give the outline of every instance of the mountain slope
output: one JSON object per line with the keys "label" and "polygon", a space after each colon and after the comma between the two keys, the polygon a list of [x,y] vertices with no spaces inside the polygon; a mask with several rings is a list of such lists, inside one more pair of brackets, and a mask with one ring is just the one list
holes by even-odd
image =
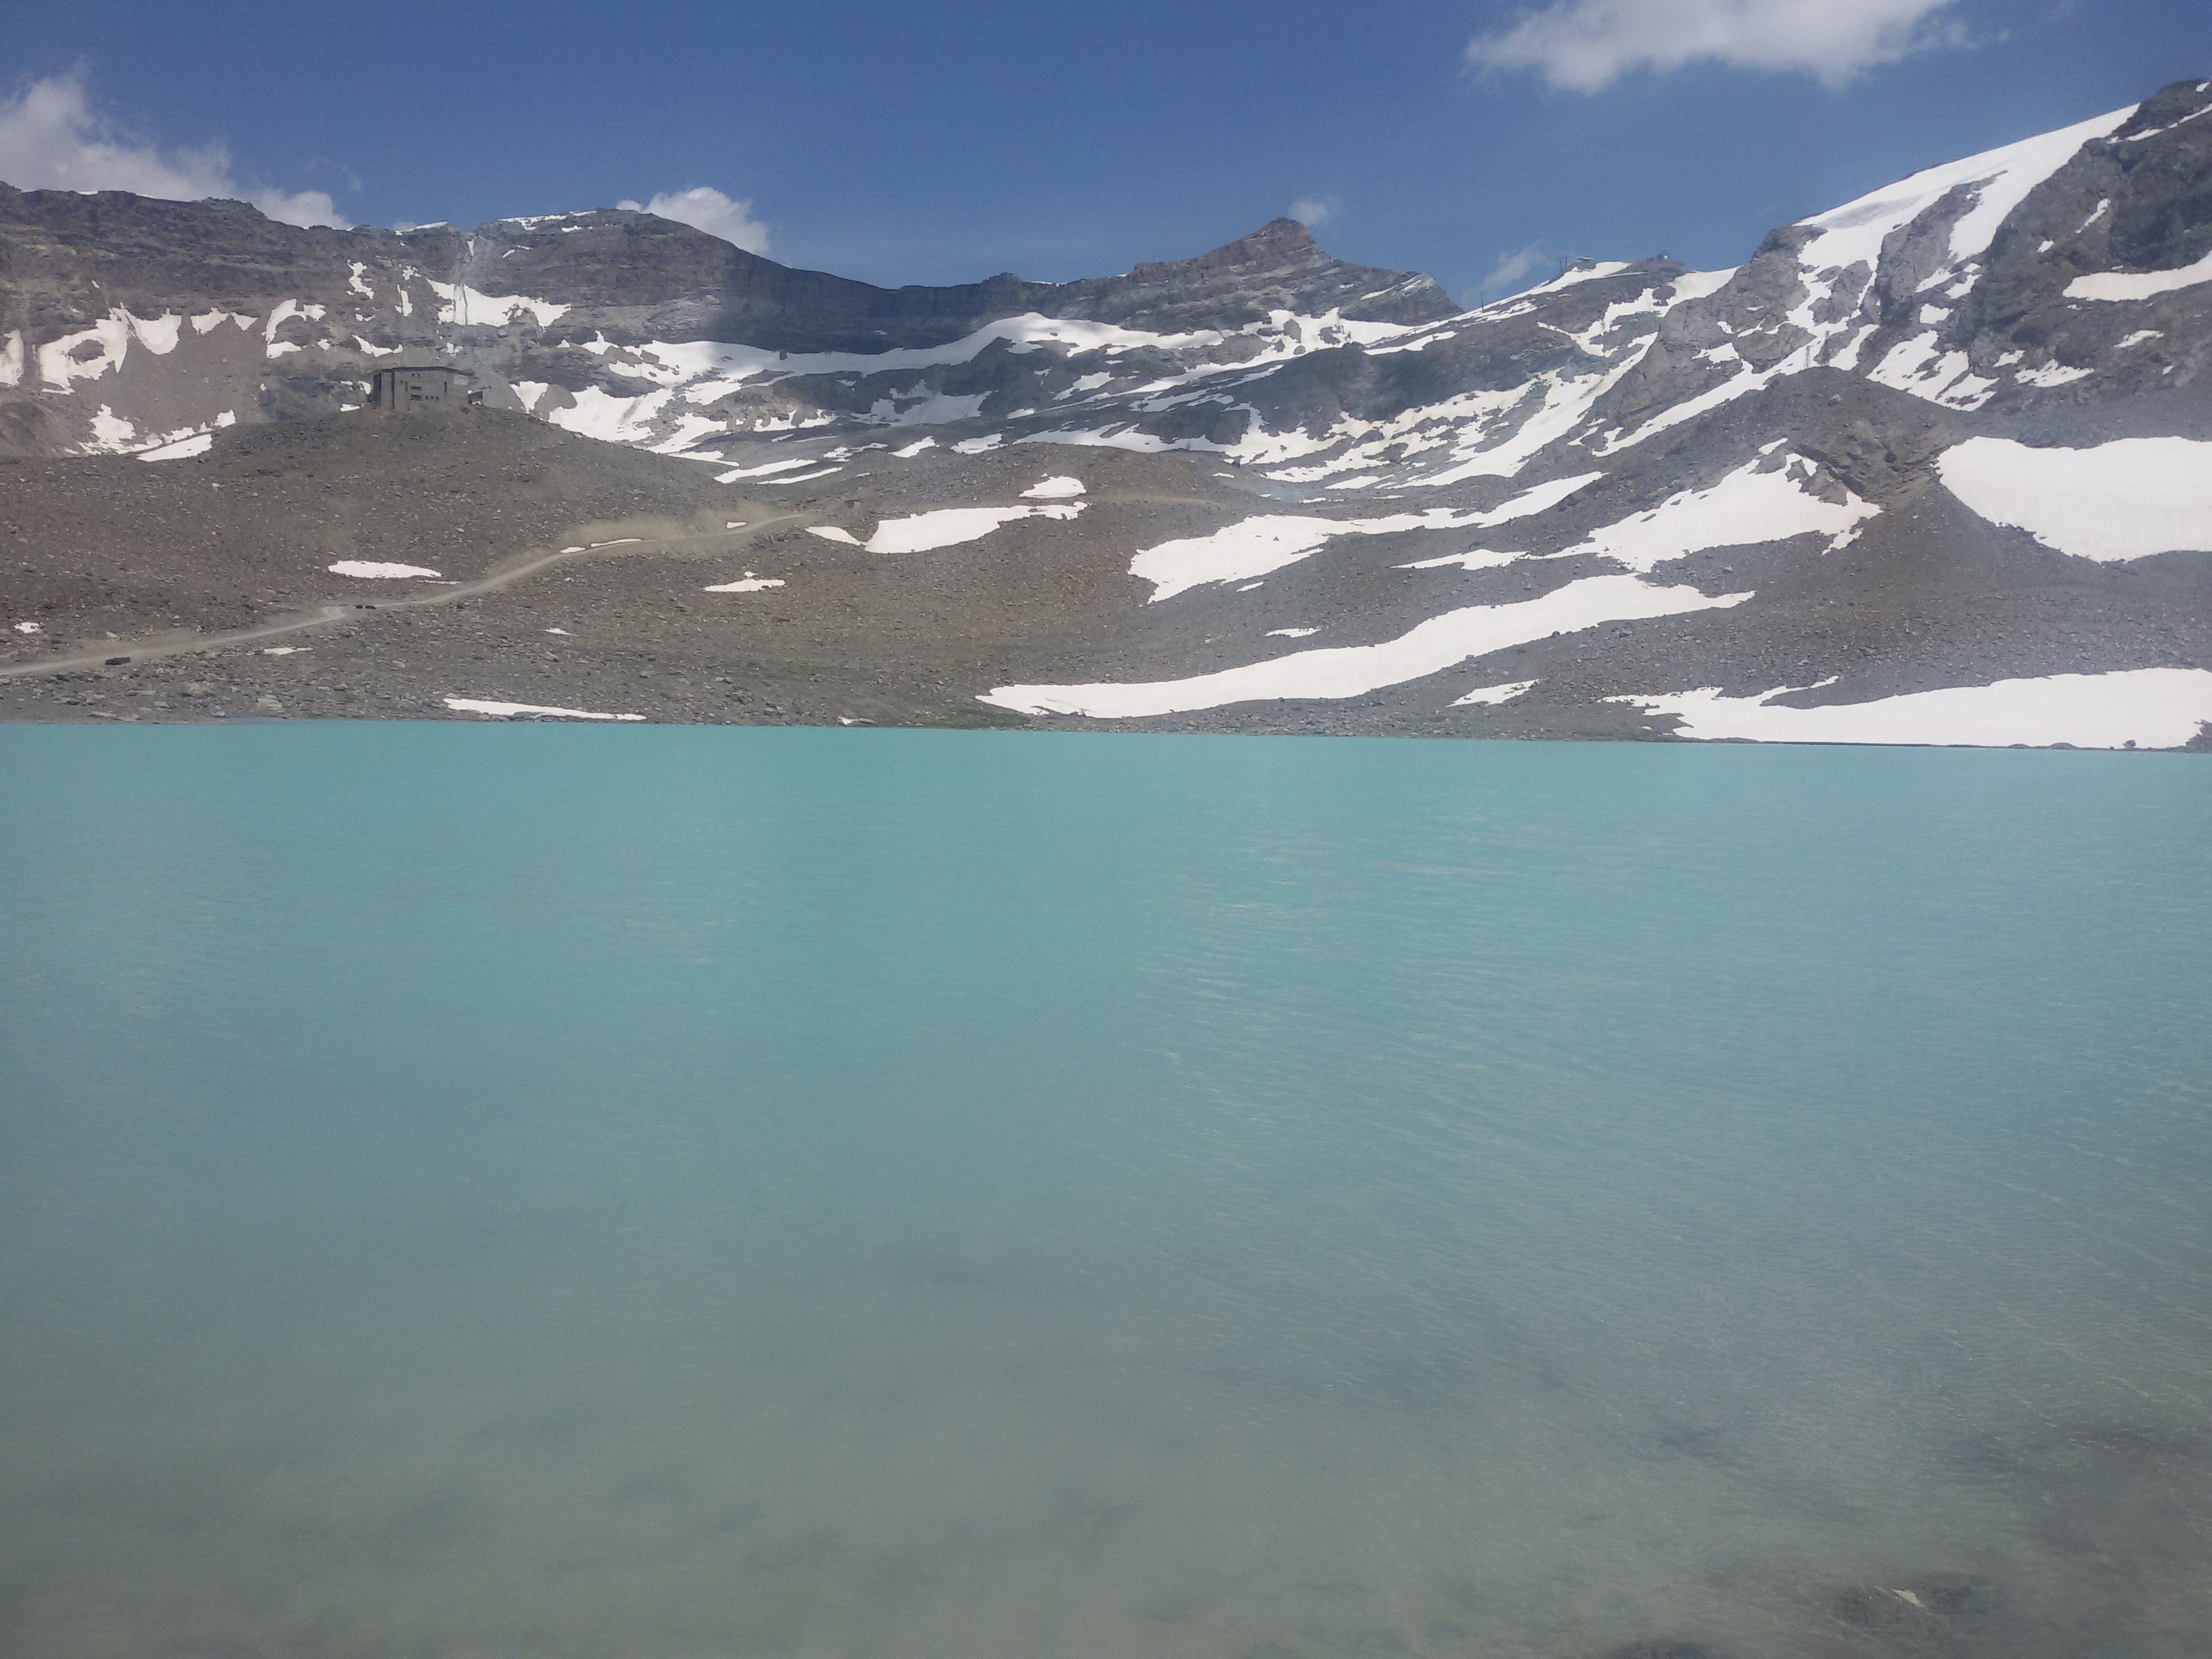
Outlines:
{"label": "mountain slope", "polygon": [[659,386],[711,368],[734,385],[795,352],[842,363],[854,356],[973,357],[982,343],[959,345],[994,325],[1011,341],[1047,318],[1098,325],[1087,334],[1180,337],[1270,329],[1272,315],[1381,326],[1447,316],[1454,309],[1429,278],[1349,265],[1322,252],[1301,226],[1283,220],[1195,259],[1139,267],[1126,276],[1055,285],[1001,276],[969,286],[888,289],[778,264],[687,227],[635,212],[612,210],[495,222],[465,236],[445,226],[407,231],[304,229],[270,222],[241,203],[183,204],[0,187],[0,453],[125,453],[233,422],[336,413],[362,404],[365,379],[380,362],[452,359],[479,372],[495,406],[517,406],[510,380],[550,412],[621,409],[621,423],[659,436],[701,428],[698,416],[661,422],[636,404]]}
{"label": "mountain slope", "polygon": [[[380,356],[433,349],[477,371],[492,404],[670,457],[679,471],[780,506],[778,614],[856,654],[831,679],[893,649],[901,615],[825,578],[816,596],[853,625],[808,611],[818,559],[842,547],[1023,622],[987,654],[940,665],[989,718],[1220,729],[2185,744],[2212,709],[2212,82],[2185,82],[2135,107],[1938,167],[1770,235],[1737,270],[1699,274],[1665,260],[1583,264],[1527,293],[1462,313],[1425,279],[1341,264],[1285,221],[1205,256],[1087,283],[884,290],[787,269],[643,215],[601,213],[408,234],[290,231],[234,206],[13,193],[0,198],[0,427],[22,452],[129,449],[346,404]],[[1023,573],[1067,558],[1091,574],[1064,617],[1024,589]],[[1148,459],[1146,516],[1106,510],[1126,463]],[[870,720],[945,720],[943,698],[873,703]]]}

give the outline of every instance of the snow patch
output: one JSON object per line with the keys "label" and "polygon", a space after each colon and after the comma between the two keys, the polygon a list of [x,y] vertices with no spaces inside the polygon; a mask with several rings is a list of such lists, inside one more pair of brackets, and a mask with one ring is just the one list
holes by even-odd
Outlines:
{"label": "snow patch", "polygon": [[[917,390],[877,399],[863,420],[880,425],[945,424],[975,417],[990,394],[951,394]],[[901,398],[916,399],[901,406]]]}
{"label": "snow patch", "polygon": [[1532,287],[1492,301],[1475,314],[1479,315],[1504,307],[1514,307],[1535,296],[1556,293],[1580,284],[1615,276],[1628,268],[1627,261],[1600,261],[1571,267],[1554,277]]}
{"label": "snow patch", "polygon": [[49,388],[71,392],[74,380],[96,378],[112,368],[118,368],[127,353],[131,330],[126,314],[119,307],[83,330],[75,331],[35,349],[40,380]]}
{"label": "snow patch", "polygon": [[2022,369],[2015,373],[2014,379],[2019,382],[2042,387],[2053,387],[2070,383],[2088,377],[2094,371],[2090,368],[2051,363],[2031,369]]}
{"label": "snow patch", "polygon": [[868,551],[878,554],[900,554],[929,550],[980,539],[1006,523],[1033,517],[1072,520],[1085,509],[1082,502],[1063,506],[946,508],[881,521],[866,545]]}
{"label": "snow patch", "polygon": [[1023,714],[1075,714],[1103,719],[1140,718],[1264,700],[1347,698],[1423,678],[1511,646],[1611,623],[1733,606],[1753,597],[1749,592],[1712,599],[1687,586],[1659,586],[1626,574],[1594,577],[1568,584],[1536,599],[1507,605],[1468,607],[1433,617],[1394,640],[1368,646],[1313,649],[1221,672],[1167,682],[1003,686],[982,696],[981,701]]}
{"label": "snow patch", "polygon": [[[2208,105],[2192,112],[2166,125],[2124,136],[2114,142],[2137,143],[2170,131],[2180,126],[2212,112],[2212,105]],[[2206,90],[2206,83],[2200,83],[2198,91]]]}
{"label": "snow patch", "polygon": [[1297,515],[1260,515],[1238,521],[1204,537],[1180,538],[1140,551],[1131,562],[1130,573],[1155,585],[1150,603],[1159,603],[1200,585],[1246,580],[1299,562],[1335,536],[1492,526],[1546,510],[1603,474],[1589,472],[1539,484],[1491,510],[1455,514],[1443,508],[1345,520]]}
{"label": "snow patch", "polygon": [[109,406],[103,404],[92,419],[93,447],[103,450],[112,451],[128,447],[137,438],[135,425],[129,420],[116,416]]}
{"label": "snow patch", "polygon": [[542,417],[563,428],[605,441],[642,446],[653,435],[649,423],[672,394],[666,389],[632,397],[616,396],[598,386],[587,386],[570,394],[574,401],[570,406],[542,410]]}
{"label": "snow patch", "polygon": [[207,453],[212,446],[213,432],[202,432],[138,453],[137,459],[148,462],[192,458]]}
{"label": "snow patch", "polygon": [[2065,297],[2104,301],[2125,301],[2147,300],[2166,293],[2212,281],[2212,251],[2190,265],[2165,270],[2138,273],[2106,272],[2084,276],[2070,281],[2064,291]]}
{"label": "snow patch", "polygon": [[[1139,349],[1173,351],[1212,345],[1228,337],[1215,331],[1164,335],[1095,322],[1025,313],[996,320],[957,340],[932,348],[901,348],[878,352],[782,353],[755,346],[708,341],[645,343],[633,348],[617,348],[602,339],[587,347],[617,362],[623,374],[671,389],[681,387],[686,402],[708,404],[750,380],[848,374],[876,374],[967,363],[996,343],[1018,356],[1054,346],[1065,353],[1097,352],[1119,353]],[[1344,325],[1358,337],[1387,337],[1404,331],[1388,325]],[[894,397],[876,418],[904,422],[923,417],[916,410],[897,411]],[[757,430],[787,429],[791,423],[771,421],[757,424]],[[1298,348],[1285,342],[1277,356],[1292,355]],[[816,425],[836,418],[825,411]]]}
{"label": "snow patch", "polygon": [[763,477],[805,468],[817,464],[814,458],[798,458],[766,463],[755,467],[735,467],[717,475],[717,483],[728,483],[739,478]]}
{"label": "snow patch", "polygon": [[1562,550],[1560,556],[1587,554],[1609,558],[1632,570],[1648,572],[1658,564],[1709,549],[1756,544],[1814,532],[1829,536],[1829,551],[1841,547],[1856,533],[1856,526],[1878,514],[1881,508],[1850,493],[1843,504],[1831,503],[1807,492],[1787,468],[1760,471],[1753,461],[1705,490],[1680,492],[1656,507],[1596,530],[1583,542]]}
{"label": "snow patch", "polygon": [[646,717],[636,714],[611,714],[563,708],[449,696],[442,699],[447,707],[458,712],[475,713],[497,718],[527,716],[590,720],[642,721]]}
{"label": "snow patch", "polygon": [[130,319],[135,337],[155,355],[167,355],[174,350],[179,340],[183,317],[174,313],[151,319],[142,319],[131,315]]}
{"label": "snow patch", "polygon": [[1080,495],[1085,494],[1085,487],[1081,479],[1070,476],[1051,476],[1019,493],[1024,499],[1051,499]]}
{"label": "snow patch", "polygon": [[419,577],[438,577],[442,574],[434,569],[398,562],[350,560],[343,560],[325,567],[332,574],[359,579],[404,579]]}
{"label": "snow patch", "polygon": [[1133,423],[1121,422],[1095,429],[1059,429],[1027,434],[1019,441],[1025,443],[1042,443],[1118,448],[1139,453],[1166,453],[1178,449],[1222,452],[1225,447],[1203,439],[1168,440],[1139,429]]}
{"label": "snow patch", "polygon": [[1503,551],[1475,548],[1464,552],[1407,562],[1395,568],[1407,569],[1430,569],[1455,567],[1468,572],[1499,568],[1529,556],[1523,551]]}
{"label": "snow patch", "polygon": [[[1441,487],[1476,477],[1513,477],[1539,452],[1573,431],[1597,400],[1641,361],[1656,335],[1640,341],[1606,372],[1570,377],[1548,370],[1532,383],[1498,395],[1509,409],[1517,407],[1533,386],[1541,386],[1541,404],[1509,435],[1489,447],[1476,447],[1481,440],[1455,450],[1455,465],[1414,481],[1424,487]],[[1693,399],[1648,422],[1629,442],[1649,436],[1680,419],[1702,399]],[[1718,388],[1705,396],[1717,402],[1723,399]]]}
{"label": "snow patch", "polygon": [[2100,562],[2123,562],[2171,551],[2212,550],[2212,442],[2177,437],[2123,439],[2085,449],[2037,448],[2004,439],[1976,436],[1944,452],[1937,464],[1944,484],[1962,503],[1989,522],[2021,529],[2056,551]]}
{"label": "snow patch", "polygon": [[1305,558],[1332,537],[1350,532],[1351,526],[1341,521],[1291,515],[1262,515],[1241,520],[1203,537],[1177,538],[1140,551],[1131,560],[1130,574],[1155,585],[1149,602],[1158,604],[1199,585],[1238,581],[1269,573]]}
{"label": "snow patch", "polygon": [[1762,742],[2003,746],[2068,744],[2079,748],[2175,748],[2189,743],[2212,716],[2212,670],[2163,668],[2002,680],[1987,685],[1949,688],[1857,702],[1805,708],[1774,705],[1767,701],[1783,692],[1732,698],[1714,689],[1610,698],[1680,719],[1680,735],[1697,739],[1747,739]]}
{"label": "snow patch", "polygon": [[459,283],[446,283],[426,278],[427,284],[440,298],[439,322],[466,326],[502,326],[513,322],[519,314],[528,313],[541,328],[548,327],[573,307],[568,305],[516,295],[489,295]]}
{"label": "snow patch", "polygon": [[1452,707],[1479,706],[1497,706],[1522,696],[1538,684],[1534,679],[1475,689],[1454,700]]}
{"label": "snow patch", "polygon": [[262,331],[268,356],[277,356],[287,350],[301,349],[299,346],[288,343],[280,344],[275,341],[276,333],[281,325],[296,315],[314,321],[320,321],[326,313],[326,307],[318,304],[303,305],[293,298],[280,302],[272,311]]}
{"label": "snow patch", "polygon": [[1931,331],[1895,344],[1868,377],[1871,380],[1942,404],[1972,410],[1979,407],[1996,382],[1970,374],[1970,361],[1964,351],[1942,351],[1938,337]]}

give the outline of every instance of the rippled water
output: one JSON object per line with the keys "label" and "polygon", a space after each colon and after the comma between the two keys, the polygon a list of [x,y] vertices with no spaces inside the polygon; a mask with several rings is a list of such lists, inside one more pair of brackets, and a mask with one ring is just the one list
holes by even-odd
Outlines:
{"label": "rippled water", "polygon": [[1000,1656],[2203,1654],[2212,1604],[2212,763],[2180,757],[768,731],[329,726],[0,732],[0,1651],[10,1656]]}

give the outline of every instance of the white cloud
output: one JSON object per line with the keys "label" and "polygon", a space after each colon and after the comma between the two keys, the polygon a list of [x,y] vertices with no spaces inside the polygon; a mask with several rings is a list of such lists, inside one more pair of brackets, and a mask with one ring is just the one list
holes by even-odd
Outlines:
{"label": "white cloud", "polygon": [[1534,271],[1556,262],[1557,256],[1547,252],[1540,242],[1533,242],[1516,251],[1500,255],[1492,270],[1474,291],[1473,297],[1485,299],[1517,290]]}
{"label": "white cloud", "polygon": [[656,194],[647,203],[624,199],[617,205],[623,210],[644,212],[690,225],[758,255],[767,253],[770,227],[752,217],[750,199],[734,199],[711,187],[699,186],[677,192]]}
{"label": "white cloud", "polygon": [[1635,70],[1667,71],[1701,59],[1753,70],[1807,73],[1833,88],[1869,68],[1931,48],[1965,43],[1961,27],[1939,20],[1958,0],[1553,0],[1541,9],[1524,12],[1510,27],[1474,39],[1466,51],[1469,63],[1489,69],[1536,70],[1558,88],[1596,92]]}
{"label": "white cloud", "polygon": [[22,189],[59,189],[82,192],[118,190],[159,198],[191,201],[217,198],[248,201],[270,218],[297,225],[348,226],[327,192],[249,189],[235,179],[228,149],[219,142],[164,151],[128,132],[90,106],[82,70],[29,82],[14,97],[0,101],[0,178]]}
{"label": "white cloud", "polygon": [[1288,216],[1304,224],[1310,229],[1317,229],[1328,222],[1335,210],[1334,203],[1319,198],[1300,198],[1291,203],[1288,209]]}

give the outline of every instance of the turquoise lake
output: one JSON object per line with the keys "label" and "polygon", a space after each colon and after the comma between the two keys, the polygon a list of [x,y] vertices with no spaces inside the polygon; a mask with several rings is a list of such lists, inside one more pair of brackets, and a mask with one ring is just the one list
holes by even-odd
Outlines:
{"label": "turquoise lake", "polygon": [[18,1659],[1186,1656],[2200,1656],[2212,1649],[2212,760],[2190,756],[631,727],[280,725],[0,731],[0,1652]]}

